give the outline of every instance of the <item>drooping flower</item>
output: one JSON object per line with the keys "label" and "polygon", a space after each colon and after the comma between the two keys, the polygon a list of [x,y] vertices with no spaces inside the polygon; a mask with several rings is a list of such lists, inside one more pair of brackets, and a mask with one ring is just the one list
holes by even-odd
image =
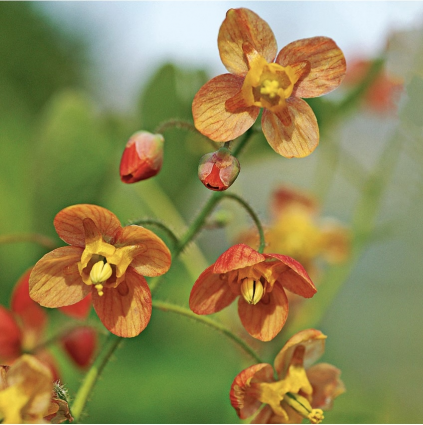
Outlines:
{"label": "drooping flower", "polygon": [[134,183],[157,175],[161,168],[163,160],[163,149],[164,139],[161,134],[154,134],[144,131],[140,131],[131,136],[127,143],[121,159],[120,168],[120,176],[123,183]]}
{"label": "drooping flower", "polygon": [[268,341],[272,339],[279,333],[286,321],[288,314],[288,302],[285,289],[306,298],[310,298],[316,293],[316,289],[303,267],[295,260],[287,256],[278,254],[261,254],[243,243],[230,248],[221,255],[214,264],[210,266],[199,276],[192,289],[189,301],[190,308],[195,313],[201,315],[216,313],[230,304],[239,296],[238,311],[242,324],[250,335],[263,341]]}
{"label": "drooping flower", "polygon": [[230,141],[241,135],[253,125],[259,115],[260,109],[264,108],[261,125],[265,136],[271,147],[278,153],[286,157],[303,157],[309,155],[319,143],[319,131],[316,118],[312,110],[302,98],[312,98],[328,93],[339,86],[346,71],[346,63],[343,53],[332,39],[325,37],[316,37],[295,41],[287,45],[277,55],[277,45],[273,32],[265,21],[248,8],[229,9],[220,28],[218,38],[218,46],[222,62],[230,73],[217,76],[204,85],[195,96],[192,107],[194,122],[197,129],[204,135],[215,141],[222,142]]}
{"label": "drooping flower", "polygon": [[223,191],[229,188],[236,179],[240,171],[240,165],[238,159],[231,155],[229,149],[223,147],[215,152],[206,154],[201,157],[198,168],[198,175],[201,182],[209,189],[216,191]]}
{"label": "drooping flower", "polygon": [[68,207],[59,212],[54,219],[54,225],[59,236],[71,246],[58,248],[47,254],[35,265],[30,277],[30,297],[43,306],[55,308],[76,303],[91,293],[94,308],[103,324],[110,332],[123,337],[134,337],[144,330],[150,320],[152,304],[150,291],[144,276],[156,276],[166,273],[170,266],[171,259],[169,250],[161,239],[148,229],[134,225],[122,227],[117,217],[107,209],[94,205],[82,204]]}
{"label": "drooping flower", "polygon": [[[48,317],[44,309],[29,296],[29,279],[32,269],[28,269],[19,279],[14,288],[11,299],[11,312],[0,305],[0,362],[10,364],[21,355],[26,352],[31,352],[41,361],[49,367],[55,381],[60,377],[55,359],[43,346],[46,337],[45,333],[48,323]],[[91,360],[96,348],[96,331],[92,327],[82,326],[74,329],[62,337],[63,345],[65,350],[78,366],[85,367]],[[87,296],[88,306],[85,299],[73,305],[66,307],[66,311],[60,310],[72,317],[80,319],[86,318],[91,304],[91,296]],[[75,340],[74,334],[83,335],[82,339]]]}
{"label": "drooping flower", "polygon": [[[270,213],[271,223],[266,229],[266,240],[267,244],[264,252],[272,252],[283,253],[294,258],[301,263],[313,279],[317,279],[319,272],[318,261],[323,260],[330,264],[336,264],[341,263],[347,259],[350,251],[351,239],[350,231],[335,219],[319,217],[319,206],[317,200],[307,192],[285,186],[281,186],[273,192],[270,204]],[[258,236],[254,230],[241,235],[240,240],[249,245],[256,245]]]}
{"label": "drooping flower", "polygon": [[[22,355],[11,367],[5,366],[0,366],[0,419],[2,424],[33,423],[46,423],[42,420],[50,414],[53,391],[53,378],[49,369],[33,356],[29,355]],[[67,419],[71,419],[70,414]]]}
{"label": "drooping flower", "polygon": [[31,270],[27,270],[20,278],[15,286],[11,299],[11,311],[0,305],[0,363],[10,365],[25,352],[36,350],[35,356],[49,368],[53,375],[53,379],[58,379],[59,375],[58,368],[53,356],[44,348],[37,348],[43,341],[44,336],[47,324],[47,316],[44,310],[29,297],[29,292],[28,281]]}
{"label": "drooping flower", "polygon": [[264,403],[265,405],[255,417],[252,423],[301,423],[304,417],[314,423],[320,423],[323,419],[323,410],[327,410],[332,407],[334,399],[345,391],[344,385],[340,378],[340,370],[330,364],[322,363],[310,366],[323,354],[326,336],[316,329],[307,329],[296,334],[289,340],[275,358],[274,367],[278,378],[274,380],[274,371],[270,364],[262,363],[249,367],[236,376],[231,387],[230,394],[231,403],[240,418],[245,419],[255,414]]}

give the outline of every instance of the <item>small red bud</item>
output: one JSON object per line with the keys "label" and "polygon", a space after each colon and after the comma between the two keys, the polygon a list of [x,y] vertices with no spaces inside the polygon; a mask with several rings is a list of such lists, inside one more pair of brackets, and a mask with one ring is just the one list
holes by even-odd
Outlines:
{"label": "small red bud", "polygon": [[236,179],[240,171],[240,165],[238,160],[230,153],[229,149],[222,147],[216,152],[207,154],[201,157],[198,169],[198,175],[202,183],[209,189],[216,191],[223,191],[229,188]]}
{"label": "small red bud", "polygon": [[152,134],[148,132],[141,131],[134,134],[127,143],[121,159],[120,168],[120,175],[122,182],[130,184],[153,177],[160,171],[163,160],[163,149],[164,139],[162,135],[158,134]]}
{"label": "small red bud", "polygon": [[62,338],[62,343],[64,348],[76,365],[82,368],[85,368],[89,366],[93,358],[96,349],[97,339],[96,331],[92,328],[87,326],[82,326],[72,330],[72,331]]}

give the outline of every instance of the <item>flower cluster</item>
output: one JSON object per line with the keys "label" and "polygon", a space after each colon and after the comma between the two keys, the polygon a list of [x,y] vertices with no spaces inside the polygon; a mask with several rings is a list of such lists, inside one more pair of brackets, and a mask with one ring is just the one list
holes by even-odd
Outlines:
{"label": "flower cluster", "polygon": [[[275,193],[272,205],[273,223],[266,233],[267,247],[261,222],[249,204],[236,195],[224,193],[238,177],[240,166],[237,156],[254,130],[249,131],[263,109],[261,125],[265,137],[275,152],[286,157],[304,157],[312,153],[319,143],[319,129],[314,112],[304,99],[325,95],[339,86],[347,70],[344,55],[334,41],[326,37],[313,37],[292,42],[279,51],[272,31],[266,22],[248,8],[229,9],[219,31],[218,44],[221,59],[229,73],[215,77],[199,89],[192,102],[193,123],[188,126],[215,142],[225,142],[217,150],[200,158],[197,175],[205,187],[215,192],[182,237],[178,238],[168,226],[155,220],[137,221],[157,225],[173,240],[173,257],[179,255],[206,223],[209,214],[224,196],[237,200],[252,217],[257,227],[260,241],[258,250],[250,248],[258,239],[247,234],[242,241],[223,252],[195,281],[189,297],[190,310],[174,305],[174,311],[210,324],[215,322],[200,317],[219,312],[237,300],[239,318],[247,333],[259,341],[271,341],[281,332],[287,320],[289,309],[288,294],[310,299],[318,292],[309,275],[314,275],[314,260],[320,256],[326,256],[335,262],[347,255],[349,241],[347,231],[336,224],[325,225],[316,220],[316,203],[307,196],[283,187]],[[0,306],[0,361],[11,366],[0,366],[0,423],[45,422],[59,423],[73,419],[62,390],[52,383],[58,376],[53,357],[44,349],[47,314],[40,306],[61,309],[63,313],[77,319],[86,319],[92,306],[106,330],[119,337],[130,338],[138,336],[148,325],[152,312],[154,285],[144,277],[158,277],[168,272],[172,261],[171,252],[161,238],[141,225],[122,226],[117,216],[104,207],[88,204],[77,204],[61,209],[54,218],[54,226],[58,235],[67,245],[48,252],[22,277],[12,297],[11,311]],[[344,389],[339,370],[325,363],[309,366],[323,353],[326,336],[313,328],[294,334],[275,358],[276,379],[271,365],[262,363],[249,367],[237,375],[230,390],[231,403],[241,420],[253,416],[256,423],[300,423],[304,417],[315,423],[323,421],[323,412]],[[121,182],[131,184],[157,176],[163,164],[164,138],[160,133],[167,125],[161,125],[154,134],[141,130],[131,136],[124,149],[119,170]],[[79,324],[56,337],[77,365],[84,369],[90,364],[96,348],[96,333],[87,323]],[[92,374],[87,374],[82,397],[87,397],[90,380],[102,368],[112,352],[97,356]],[[232,151],[230,142],[245,133],[243,138]],[[120,340],[108,334],[112,341]]]}

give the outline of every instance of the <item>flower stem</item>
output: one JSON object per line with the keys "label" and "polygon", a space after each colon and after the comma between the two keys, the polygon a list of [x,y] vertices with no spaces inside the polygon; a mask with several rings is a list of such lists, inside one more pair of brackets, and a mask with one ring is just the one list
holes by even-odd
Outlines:
{"label": "flower stem", "polygon": [[180,306],[165,302],[156,300],[153,300],[153,307],[162,311],[168,311],[184,316],[211,327],[218,331],[223,333],[239,346],[258,363],[263,363],[259,357],[249,345],[241,338],[236,335],[231,331],[227,328],[221,324],[207,317],[201,316],[194,313],[192,311]]}
{"label": "flower stem", "polygon": [[265,245],[265,240],[263,228],[259,219],[257,215],[248,203],[238,195],[231,193],[224,193],[224,196],[229,199],[233,199],[234,200],[243,206],[249,214],[257,227],[258,233],[259,233],[260,243],[258,250],[259,253],[263,253],[263,252]]}
{"label": "flower stem", "polygon": [[168,235],[172,242],[175,247],[177,245],[179,241],[177,237],[172,230],[159,220],[155,219],[140,219],[138,220],[134,220],[130,222],[130,224],[135,225],[153,225],[161,229]]}
{"label": "flower stem", "polygon": [[104,368],[114,352],[122,340],[122,338],[110,333],[107,336],[106,340],[96,359],[86,375],[85,374],[84,380],[77,393],[71,408],[72,415],[77,423],[79,420],[88,398],[90,396],[95,385]]}

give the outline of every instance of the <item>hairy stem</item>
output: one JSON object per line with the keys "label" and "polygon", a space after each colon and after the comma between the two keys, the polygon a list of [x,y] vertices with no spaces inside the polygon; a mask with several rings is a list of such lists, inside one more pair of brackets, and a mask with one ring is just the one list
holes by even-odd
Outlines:
{"label": "hairy stem", "polygon": [[71,408],[72,415],[77,423],[79,420],[88,398],[90,396],[95,385],[104,368],[110,359],[112,355],[123,339],[113,334],[109,333],[103,346],[93,364],[85,376],[83,382],[78,391]]}

